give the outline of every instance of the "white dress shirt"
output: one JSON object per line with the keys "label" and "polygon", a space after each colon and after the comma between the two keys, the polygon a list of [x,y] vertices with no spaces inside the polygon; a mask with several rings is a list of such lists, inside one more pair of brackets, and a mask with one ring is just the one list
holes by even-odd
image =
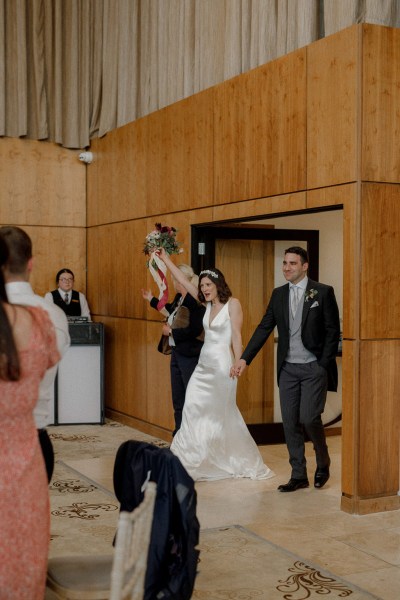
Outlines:
{"label": "white dress shirt", "polygon": [[[87,300],[84,294],[78,291],[79,295],[79,299],[81,308],[81,316],[87,317],[90,322],[91,320],[90,312]],[[61,290],[63,289],[58,288],[59,293],[64,301],[66,293],[68,296],[68,303],[71,303],[72,290],[68,292]],[[53,297],[51,292],[47,292],[44,297],[45,300],[51,304],[55,304],[54,303]]]}
{"label": "white dress shirt", "polygon": [[[58,350],[62,358],[70,345],[70,337],[68,327],[68,322],[65,314],[58,306],[50,304],[42,297],[34,293],[29,282],[17,281],[19,282],[10,282],[5,285],[7,296],[10,303],[28,306],[39,306],[47,312],[53,324],[55,329]],[[39,386],[39,395],[37,404],[34,410],[34,415],[36,426],[39,430],[45,427],[49,424],[49,403],[53,396],[54,382],[57,371],[57,365],[55,365],[47,370]]]}

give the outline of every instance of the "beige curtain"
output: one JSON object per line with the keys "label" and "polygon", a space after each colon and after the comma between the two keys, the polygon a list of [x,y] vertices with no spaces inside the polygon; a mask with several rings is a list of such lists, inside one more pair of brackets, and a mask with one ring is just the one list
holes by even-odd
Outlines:
{"label": "beige curtain", "polygon": [[181,99],[310,43],[323,35],[328,35],[358,22],[367,22],[398,27],[400,23],[399,0],[0,0],[0,136],[21,137],[50,140],[71,148],[88,147],[92,138]]}

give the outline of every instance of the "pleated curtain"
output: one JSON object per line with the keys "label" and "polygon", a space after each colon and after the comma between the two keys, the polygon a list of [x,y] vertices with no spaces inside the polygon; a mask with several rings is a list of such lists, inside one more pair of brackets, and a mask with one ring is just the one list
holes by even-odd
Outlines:
{"label": "pleated curtain", "polygon": [[91,137],[100,136],[117,127],[276,58],[355,23],[366,22],[397,27],[400,23],[399,0],[0,0],[0,136],[21,137],[52,141],[72,149],[89,147]]}

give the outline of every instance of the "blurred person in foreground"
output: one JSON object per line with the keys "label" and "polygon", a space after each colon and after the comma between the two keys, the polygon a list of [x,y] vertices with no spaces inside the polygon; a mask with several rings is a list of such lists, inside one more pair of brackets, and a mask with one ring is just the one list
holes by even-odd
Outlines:
{"label": "blurred person in foreground", "polygon": [[[55,329],[58,350],[62,358],[70,345],[70,339],[67,319],[63,311],[56,306],[46,302],[44,298],[34,293],[29,281],[33,267],[32,246],[31,240],[27,233],[20,228],[12,226],[0,227],[0,234],[7,246],[8,257],[3,267],[3,272],[7,297],[10,303],[26,306],[39,306],[47,312]],[[51,441],[45,427],[49,424],[50,408],[50,403],[53,397],[55,379],[58,367],[54,365],[46,371],[40,384],[38,400],[34,410],[34,415],[40,443],[45,461],[48,478],[50,482],[54,466],[54,453]]]}
{"label": "blurred person in foreground", "polygon": [[5,600],[23,599],[38,600],[44,599],[50,527],[50,518],[48,485],[45,466],[39,442],[33,413],[38,397],[40,382],[47,369],[56,364],[60,357],[57,349],[54,328],[46,312],[38,307],[24,307],[8,303],[5,287],[3,271],[8,259],[8,249],[4,239],[0,234],[0,442],[0,597]]}

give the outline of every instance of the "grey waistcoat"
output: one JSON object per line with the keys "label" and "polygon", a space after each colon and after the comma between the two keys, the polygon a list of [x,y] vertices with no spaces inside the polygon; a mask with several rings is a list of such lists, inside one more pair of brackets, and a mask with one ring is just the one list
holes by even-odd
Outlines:
{"label": "grey waistcoat", "polygon": [[301,325],[305,294],[303,293],[297,307],[296,313],[294,319],[292,316],[289,301],[289,333],[290,337],[289,342],[289,349],[286,358],[286,362],[297,363],[308,363],[317,360],[315,355],[307,350],[302,343],[301,334]]}

